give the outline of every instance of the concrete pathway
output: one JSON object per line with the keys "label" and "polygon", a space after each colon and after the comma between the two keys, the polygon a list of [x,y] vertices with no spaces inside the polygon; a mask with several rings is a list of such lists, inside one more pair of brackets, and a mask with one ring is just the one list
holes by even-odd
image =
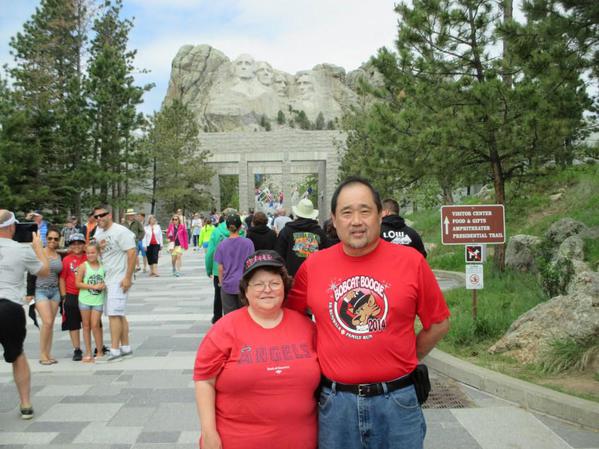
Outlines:
{"label": "concrete pathway", "polygon": [[[32,370],[32,388],[35,417],[30,421],[21,420],[18,413],[18,401],[9,365],[0,363],[0,448],[28,448],[151,449],[156,448],[189,449],[196,448],[199,435],[199,423],[194,401],[192,371],[196,348],[210,325],[212,298],[212,283],[205,274],[202,254],[189,251],[184,258],[183,277],[171,277],[169,258],[162,255],[160,263],[161,278],[150,278],[143,274],[138,275],[131,294],[128,308],[134,354],[132,358],[115,363],[86,365],[71,361],[72,352],[67,334],[60,332],[58,322],[55,328],[54,354],[60,363],[49,367],[39,365],[37,360],[39,336],[37,329],[29,322],[26,349]],[[425,448],[430,449],[504,449],[508,448],[537,449],[599,449],[599,433],[580,429],[549,417],[534,415],[509,403],[446,379],[433,372],[434,381],[441,385],[450,384],[465,396],[467,408],[425,410],[428,428]]]}

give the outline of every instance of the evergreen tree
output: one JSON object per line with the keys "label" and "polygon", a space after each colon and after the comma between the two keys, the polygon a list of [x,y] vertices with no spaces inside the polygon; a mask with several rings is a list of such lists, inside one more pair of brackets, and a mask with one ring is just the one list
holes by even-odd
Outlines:
{"label": "evergreen tree", "polygon": [[322,112],[319,112],[315,122],[314,127],[317,130],[323,130],[325,127],[325,121],[324,116]]}
{"label": "evergreen tree", "polygon": [[279,110],[277,114],[277,123],[280,125],[284,125],[286,121],[286,119],[285,115],[282,110]]}
{"label": "evergreen tree", "polygon": [[[10,131],[10,140],[24,151],[34,153],[25,159],[30,165],[24,169],[36,174],[30,178],[17,178],[13,187],[17,191],[28,189],[35,192],[35,207],[67,210],[78,214],[80,206],[81,181],[85,179],[79,163],[86,155],[88,149],[86,142],[88,124],[85,119],[85,102],[81,89],[83,81],[82,56],[85,50],[87,14],[86,0],[42,0],[32,17],[24,25],[22,31],[12,38],[10,44],[16,65],[7,69],[14,82],[14,98],[17,108],[20,131],[16,127]],[[4,154],[10,160],[15,154]],[[26,198],[21,198],[25,203],[30,204]]]}
{"label": "evergreen tree", "polygon": [[144,117],[136,112],[137,105],[141,104],[143,93],[151,88],[152,84],[141,87],[135,85],[133,74],[135,69],[133,65],[136,51],[127,48],[129,34],[133,25],[130,19],[121,19],[122,0],[107,0],[102,15],[94,21],[93,29],[95,36],[91,44],[89,67],[89,79],[86,86],[90,105],[90,117],[92,124],[92,159],[96,165],[92,195],[103,202],[110,202],[117,206],[126,206],[132,183],[139,182],[144,172],[141,165],[144,161],[138,153],[132,133],[143,125]]}
{"label": "evergreen tree", "polygon": [[199,130],[194,114],[188,107],[178,100],[174,100],[171,104],[166,106],[152,118],[150,128],[144,143],[144,148],[151,160],[151,172],[152,186],[151,201],[153,214],[157,204],[161,203],[173,210],[177,208],[206,209],[211,205],[211,198],[207,187],[210,182],[214,172],[205,164],[210,152],[200,149]]}

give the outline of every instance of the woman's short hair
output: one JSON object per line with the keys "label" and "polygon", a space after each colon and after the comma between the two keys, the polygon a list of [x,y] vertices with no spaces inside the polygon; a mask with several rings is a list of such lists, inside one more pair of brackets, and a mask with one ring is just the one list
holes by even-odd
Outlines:
{"label": "woman's short hair", "polygon": [[286,299],[288,294],[291,289],[292,285],[292,279],[289,275],[287,269],[283,267],[265,266],[256,269],[251,272],[246,276],[241,278],[239,286],[239,298],[242,304],[246,306],[249,304],[247,298],[246,293],[249,283],[256,273],[260,271],[266,271],[270,273],[276,274],[280,276],[283,282],[284,286],[284,302]]}

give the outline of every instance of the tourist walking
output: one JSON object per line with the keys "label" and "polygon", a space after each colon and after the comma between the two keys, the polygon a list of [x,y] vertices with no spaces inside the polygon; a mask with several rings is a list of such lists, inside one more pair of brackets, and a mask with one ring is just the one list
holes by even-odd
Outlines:
{"label": "tourist walking", "polygon": [[98,222],[99,229],[96,233],[95,237],[101,251],[101,257],[105,272],[106,298],[105,312],[109,319],[111,338],[111,344],[110,353],[107,359],[108,362],[116,361],[123,357],[133,355],[129,339],[129,325],[126,315],[126,305],[128,297],[128,292],[132,285],[132,280],[135,267],[136,251],[135,235],[125,227],[113,222],[112,209],[109,205],[94,208],[94,215]]}
{"label": "tourist walking", "polygon": [[57,363],[56,359],[52,355],[53,327],[61,299],[59,287],[59,277],[63,267],[62,259],[57,251],[59,247],[61,236],[59,230],[51,227],[46,235],[47,245],[43,251],[49,262],[50,271],[48,276],[44,277],[40,276],[36,276],[35,287],[35,308],[41,319],[40,334],[40,352],[39,363],[43,365],[49,365]]}
{"label": "tourist walking", "polygon": [[200,243],[205,252],[207,250],[212,233],[214,231],[215,227],[209,218],[205,218],[203,221],[203,225],[199,237]]}
{"label": "tourist walking", "polygon": [[409,246],[417,250],[426,258],[427,254],[422,240],[419,234],[413,229],[406,224],[404,218],[399,215],[400,210],[398,201],[389,198],[382,201],[383,206],[381,230],[381,238],[391,243]]}
{"label": "tourist walking", "polygon": [[172,271],[173,275],[177,277],[181,276],[182,253],[188,249],[188,234],[184,223],[181,222],[181,215],[173,215],[173,216],[167,230],[167,238],[169,241],[169,250],[171,254]]}
{"label": "tourist walking", "polygon": [[198,251],[201,245],[200,240],[200,235],[202,227],[202,220],[199,214],[195,213],[192,220],[191,225],[191,230],[193,246],[193,251]]}
{"label": "tourist walking", "polygon": [[[238,214],[235,209],[228,207],[222,213],[219,218],[216,214],[216,211],[212,210],[211,216],[223,221],[218,224],[211,233],[210,238],[204,259],[206,267],[206,273],[212,280],[212,284],[214,288],[214,299],[212,307],[212,324],[216,323],[223,315],[223,306],[221,297],[220,280],[218,277],[218,263],[214,261],[214,256],[218,247],[222,241],[229,237],[229,231],[224,220],[227,216]],[[244,235],[243,229],[240,234]]]}
{"label": "tourist walking", "polygon": [[298,204],[292,208],[294,214],[297,218],[295,220],[288,222],[278,235],[275,249],[285,261],[287,269],[290,275],[294,276],[302,263],[312,254],[328,246],[328,241],[325,233],[316,220],[319,211],[314,209],[312,201],[307,198],[303,198]]}
{"label": "tourist walking", "polygon": [[227,217],[225,223],[229,232],[229,237],[220,243],[216,250],[214,259],[218,264],[218,275],[220,282],[223,316],[237,309],[241,306],[239,300],[239,282],[242,276],[243,270],[243,264],[247,257],[254,252],[254,246],[251,240],[240,236],[239,232],[242,226],[242,222],[240,216],[235,214]]}
{"label": "tourist walking", "polygon": [[24,351],[24,343],[26,335],[26,319],[23,307],[23,293],[25,289],[25,276],[26,272],[42,277],[48,276],[50,271],[49,262],[44,253],[41,238],[39,231],[33,234],[31,246],[21,244],[12,240],[15,233],[17,221],[13,213],[7,210],[0,209],[0,343],[3,348],[5,362],[12,364],[13,377],[20,401],[20,412],[22,419],[31,419],[34,414],[30,396],[31,386],[31,375],[28,361]]}
{"label": "tourist walking", "polygon": [[252,223],[247,233],[247,237],[253,242],[255,250],[274,250],[277,238],[277,236],[275,232],[267,226],[268,218],[264,212],[254,212]]}
{"label": "tourist walking", "polygon": [[272,229],[276,232],[277,236],[282,230],[288,222],[293,221],[286,213],[286,209],[283,207],[279,207],[276,211],[276,216],[273,220]]}
{"label": "tourist walking", "polygon": [[[79,290],[79,295],[78,297],[83,329],[83,337],[85,345],[85,352],[82,359],[83,363],[90,363],[94,362],[91,349],[91,335],[93,334],[97,353],[104,347],[101,323],[101,319],[105,300],[105,271],[103,266],[99,260],[99,246],[95,243],[91,243],[86,245],[86,254],[87,260],[79,266],[76,276],[76,285]],[[97,359],[101,358],[103,354],[97,354]]]}
{"label": "tourist walking", "polygon": [[[96,220],[93,215],[94,214],[93,210],[89,213],[86,224],[82,228],[82,233],[85,237],[85,244],[89,243],[94,236],[97,226]],[[68,240],[64,243],[68,245]]]}
{"label": "tourist walking", "polygon": [[143,245],[143,239],[145,235],[144,225],[139,221],[139,216],[134,209],[128,209],[125,214],[126,221],[126,225],[131,232],[135,235],[135,241],[137,250],[136,253],[136,266],[135,271],[140,271],[139,255],[141,255],[143,260],[144,268],[143,272],[147,272],[146,260],[146,256],[145,251]]}
{"label": "tourist walking", "polygon": [[161,228],[153,214],[148,217],[148,225],[145,226],[145,235],[143,243],[147,257],[148,264],[150,268],[150,276],[155,277],[159,277],[157,267],[160,251],[163,245],[163,237]]}
{"label": "tourist walking", "polygon": [[225,316],[209,330],[198,349],[194,370],[196,397],[202,432],[200,446],[204,449],[262,449],[274,447],[289,449],[315,449],[317,445],[317,426],[315,392],[320,379],[320,371],[314,348],[315,335],[314,324],[304,316],[283,307],[285,297],[292,283],[280,257],[273,251],[258,251],[243,262],[243,277],[240,284],[240,297],[245,306]]}
{"label": "tourist walking", "polygon": [[[311,255],[298,270],[287,306],[295,310],[313,313],[317,329],[317,351],[322,373],[319,414],[319,449],[374,449],[396,447],[407,449],[422,449],[426,426],[420,405],[426,398],[430,385],[425,365],[418,364],[448,331],[450,313],[434,275],[421,253],[401,245],[394,245],[380,238],[382,207],[380,196],[368,181],[360,178],[349,178],[337,187],[331,201],[331,215],[341,243]],[[415,333],[414,326],[417,316],[423,328]]]}

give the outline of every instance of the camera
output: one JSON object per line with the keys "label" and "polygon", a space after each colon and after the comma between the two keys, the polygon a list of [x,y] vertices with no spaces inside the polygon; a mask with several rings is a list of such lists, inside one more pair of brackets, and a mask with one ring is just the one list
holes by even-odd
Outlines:
{"label": "camera", "polygon": [[33,233],[38,232],[38,227],[37,223],[31,222],[27,222],[25,223],[17,223],[14,236],[13,235],[13,240],[22,243],[29,243],[33,241]]}

